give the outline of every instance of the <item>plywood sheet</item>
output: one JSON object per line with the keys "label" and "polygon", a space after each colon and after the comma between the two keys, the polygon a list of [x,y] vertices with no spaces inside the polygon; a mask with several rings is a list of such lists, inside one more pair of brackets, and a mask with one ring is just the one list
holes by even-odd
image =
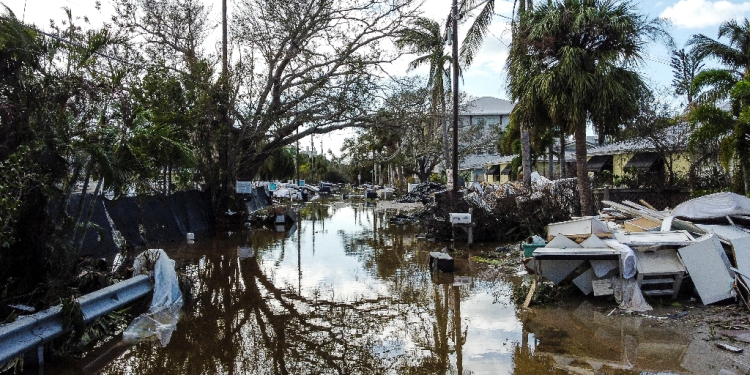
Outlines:
{"label": "plywood sheet", "polygon": [[591,294],[593,290],[592,283],[591,284],[594,274],[593,269],[589,269],[574,279],[573,282],[585,295]]}
{"label": "plywood sheet", "polygon": [[661,223],[645,218],[641,217],[625,221],[623,224],[626,231],[635,232],[651,231],[652,230],[661,228]]}
{"label": "plywood sheet", "polygon": [[731,293],[733,280],[717,251],[714,245],[713,241],[702,241],[682,248],[678,250],[682,262],[689,273],[701,299],[704,304],[710,304],[727,299],[732,297]]}

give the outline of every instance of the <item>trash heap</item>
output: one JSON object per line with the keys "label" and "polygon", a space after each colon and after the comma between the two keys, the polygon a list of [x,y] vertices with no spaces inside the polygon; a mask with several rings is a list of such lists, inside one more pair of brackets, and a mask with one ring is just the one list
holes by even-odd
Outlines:
{"label": "trash heap", "polygon": [[750,199],[733,193],[717,193],[685,202],[670,210],[657,210],[644,201],[637,203],[626,200],[620,203],[603,201],[606,207],[599,216],[582,218],[549,224],[545,244],[539,242],[523,244],[526,267],[535,272],[538,280],[543,278],[557,285],[571,283],[577,286],[584,294],[598,296],[613,295],[622,309],[630,311],[644,311],[652,309],[642,296],[664,296],[676,299],[688,278],[693,284],[702,303],[708,305],[735,297],[750,307],[750,217]]}
{"label": "trash heap", "polygon": [[433,182],[426,182],[418,185],[412,189],[412,190],[402,197],[396,200],[396,202],[401,203],[415,203],[420,202],[425,203],[431,202],[434,195],[435,194],[447,191],[448,190],[445,185]]}
{"label": "trash heap", "polygon": [[471,209],[474,226],[473,233],[474,239],[478,241],[496,240],[505,241],[516,241],[525,238],[531,233],[538,233],[550,222],[569,219],[578,210],[579,204],[576,178],[551,181],[533,172],[531,188],[527,189],[522,182],[510,182],[498,185],[474,183],[467,188],[461,190],[457,197],[449,190],[426,193],[427,189],[421,185],[414,189],[410,194],[423,194],[420,198],[430,201],[429,194],[434,196],[434,204],[429,204],[421,215],[423,230],[429,237],[437,239],[451,239],[456,234],[455,240],[463,240],[467,234],[463,231],[455,231],[448,219],[450,213],[466,213]]}

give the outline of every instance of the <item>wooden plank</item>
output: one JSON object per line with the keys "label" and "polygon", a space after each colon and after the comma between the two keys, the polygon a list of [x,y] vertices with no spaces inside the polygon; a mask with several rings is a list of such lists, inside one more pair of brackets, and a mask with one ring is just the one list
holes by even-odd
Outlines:
{"label": "wooden plank", "polygon": [[537,281],[536,278],[535,278],[531,286],[523,305],[523,309],[528,309],[528,308],[530,304],[537,285]]}
{"label": "wooden plank", "polygon": [[652,210],[657,211],[656,208],[655,208],[643,199],[640,199],[639,202],[645,206]]}
{"label": "wooden plank", "polygon": [[[666,213],[658,213],[654,214],[654,211],[646,212],[625,205],[610,201],[603,201],[601,202],[621,212],[629,214],[635,217],[642,216],[657,221],[662,220],[670,214]],[[707,232],[689,222],[675,218],[672,223],[672,227],[679,230],[686,230],[692,233],[703,234]]]}

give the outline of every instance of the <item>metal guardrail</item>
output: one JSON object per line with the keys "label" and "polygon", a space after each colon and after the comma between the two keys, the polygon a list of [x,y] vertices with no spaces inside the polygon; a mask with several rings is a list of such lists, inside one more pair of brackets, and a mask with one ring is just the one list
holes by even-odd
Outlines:
{"label": "metal guardrail", "polygon": [[[28,316],[24,316],[9,324],[0,326],[0,364],[4,363],[10,359],[36,348],[38,353],[40,367],[43,363],[43,344],[69,331],[63,328],[62,323],[61,304]],[[122,307],[151,292],[153,287],[148,276],[140,275],[83,296],[77,299],[81,307],[85,323],[89,323],[95,319],[111,311]]]}

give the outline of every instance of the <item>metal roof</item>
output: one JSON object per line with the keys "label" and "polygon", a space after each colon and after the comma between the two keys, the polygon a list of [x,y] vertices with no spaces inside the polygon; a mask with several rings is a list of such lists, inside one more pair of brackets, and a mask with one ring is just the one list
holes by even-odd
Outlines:
{"label": "metal roof", "polygon": [[[654,151],[656,147],[651,139],[644,138],[633,139],[625,140],[589,149],[587,155],[607,155],[644,151]],[[688,124],[679,124],[665,129],[661,135],[661,140],[665,146],[675,148],[686,147],[687,143],[686,140],[690,133]]]}
{"label": "metal roof", "polygon": [[486,96],[474,100],[468,103],[464,109],[460,113],[461,116],[499,115],[509,115],[514,107],[513,103],[507,100]]}

